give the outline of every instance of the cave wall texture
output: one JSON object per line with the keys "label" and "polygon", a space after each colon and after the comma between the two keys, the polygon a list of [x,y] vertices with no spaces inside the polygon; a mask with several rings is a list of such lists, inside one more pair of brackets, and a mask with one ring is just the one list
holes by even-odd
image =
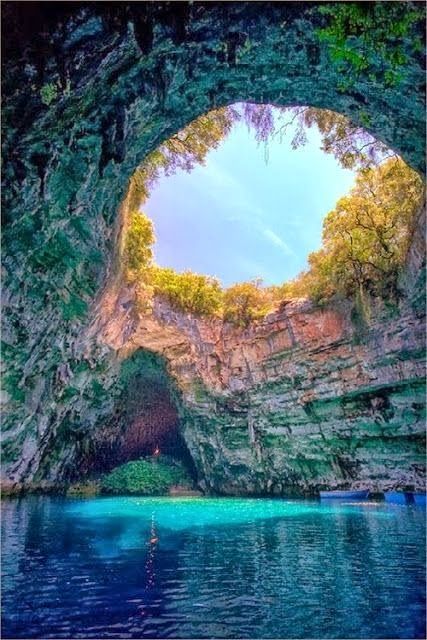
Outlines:
{"label": "cave wall texture", "polygon": [[[229,328],[215,328],[218,346],[206,347],[195,334],[205,325],[163,309],[160,302],[152,318],[141,318],[133,307],[131,292],[109,292],[120,225],[118,213],[131,173],[151,150],[203,112],[241,100],[286,105],[306,104],[341,112],[396,150],[414,169],[424,170],[424,75],[421,56],[412,55],[400,85],[391,88],[382,81],[381,72],[358,76],[347,90],[314,32],[321,22],[316,3],[295,2],[181,3],[3,3],[3,7],[3,252],[2,261],[3,419],[2,472],[5,486],[55,482],[73,478],[86,455],[116,414],[121,362],[139,345],[164,354],[175,380],[170,387],[183,423],[183,432],[205,486],[224,491],[249,490],[281,491],[290,485],[305,488],[378,478],[377,484],[420,484],[422,477],[423,402],[419,389],[422,378],[423,322],[420,307],[420,278],[424,257],[423,234],[415,239],[411,268],[407,269],[408,296],[396,318],[385,317],[383,310],[360,337],[354,336],[348,310],[317,311],[295,308],[291,315],[297,323],[325,323],[318,314],[329,313],[334,328],[327,348],[333,348],[325,392],[318,396],[309,386],[324,365],[314,364],[324,348],[317,334],[288,346],[289,313],[270,321],[280,346],[258,352],[255,341],[249,362],[239,345],[252,343],[253,335],[228,337]],[[320,426],[326,413],[345,429],[329,443]],[[210,379],[202,378],[200,350],[211,350]],[[303,463],[321,445],[327,453],[317,466]],[[241,362],[223,364],[221,351],[241,353]],[[362,449],[348,440],[366,422]],[[221,385],[211,370],[235,372]],[[372,376],[356,373],[366,356]],[[148,340],[135,339],[138,328],[147,325]],[[386,460],[371,464],[383,442]],[[274,418],[264,437],[266,407]],[[353,384],[343,384],[345,367],[351,369]],[[292,437],[294,423],[300,429],[296,449]],[[270,320],[255,332],[268,333]],[[290,450],[297,463],[286,466]],[[281,464],[288,470],[281,480]],[[226,436],[227,424],[236,426]],[[165,351],[165,335],[171,342]]]}

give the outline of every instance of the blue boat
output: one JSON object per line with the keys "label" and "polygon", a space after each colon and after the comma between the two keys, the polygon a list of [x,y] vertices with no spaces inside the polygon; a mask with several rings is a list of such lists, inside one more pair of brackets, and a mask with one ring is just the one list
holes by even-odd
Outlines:
{"label": "blue boat", "polygon": [[384,497],[386,502],[394,504],[399,504],[404,505],[409,504],[413,502],[413,498],[412,493],[408,492],[398,491],[390,491],[388,492],[384,492]]}
{"label": "blue boat", "polygon": [[415,505],[419,506],[426,507],[426,494],[424,493],[413,493],[413,497]]}
{"label": "blue boat", "polygon": [[339,499],[362,500],[367,499],[369,495],[369,490],[361,490],[357,491],[353,490],[337,490],[333,491],[320,491],[320,499]]}

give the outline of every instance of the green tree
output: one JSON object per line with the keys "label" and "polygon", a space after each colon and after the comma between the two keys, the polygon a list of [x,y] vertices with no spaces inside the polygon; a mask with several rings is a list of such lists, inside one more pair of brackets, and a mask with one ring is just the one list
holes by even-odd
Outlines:
{"label": "green tree", "polygon": [[263,287],[260,280],[238,283],[226,289],[223,296],[223,316],[225,321],[231,322],[236,325],[242,327],[248,326],[252,321],[263,318],[271,309],[273,305],[273,301],[271,291],[267,288]]}
{"label": "green tree", "polygon": [[[282,108],[282,117],[275,118],[270,105],[246,104],[215,110],[197,119],[166,142],[156,151],[150,154],[131,178],[127,204],[131,213],[124,250],[127,277],[138,282],[141,308],[149,308],[153,294],[166,297],[176,308],[198,314],[217,314],[223,308],[224,319],[246,327],[251,321],[262,317],[284,298],[309,296],[319,301],[325,301],[335,294],[354,295],[354,291],[369,291],[375,295],[391,295],[396,292],[397,276],[410,235],[413,213],[420,200],[421,179],[395,155],[362,128],[354,125],[345,116],[329,111],[306,107]],[[336,209],[327,216],[324,226],[323,247],[309,256],[309,268],[292,281],[277,287],[264,288],[257,282],[239,283],[223,292],[217,280],[188,271],[180,274],[171,269],[152,267],[152,247],[154,235],[151,220],[136,211],[162,172],[169,174],[179,168],[189,170],[197,163],[203,163],[209,150],[216,147],[228,133],[235,122],[242,119],[256,131],[257,140],[266,142],[272,135],[283,135],[294,122],[298,125],[292,143],[295,148],[306,142],[306,129],[314,125],[318,127],[323,139],[323,150],[334,154],[344,167],[361,167],[355,190],[337,203]],[[290,113],[292,118],[286,122],[282,119]],[[391,159],[383,161],[390,153]]]}
{"label": "green tree", "polygon": [[376,168],[362,170],[357,177],[356,184],[349,195],[339,200],[335,209],[326,216],[323,227],[323,247],[309,256],[309,270],[294,281],[294,286],[306,291],[313,299],[324,300],[336,293],[349,297],[369,295],[390,298],[398,295],[398,277],[405,260],[413,232],[415,215],[421,205],[423,197],[423,180],[400,159],[391,159]]}
{"label": "green tree", "polygon": [[134,279],[143,275],[151,264],[153,255],[152,246],[155,240],[154,231],[152,222],[145,214],[135,211],[130,215],[129,226],[127,232],[124,252],[125,264],[128,278]]}

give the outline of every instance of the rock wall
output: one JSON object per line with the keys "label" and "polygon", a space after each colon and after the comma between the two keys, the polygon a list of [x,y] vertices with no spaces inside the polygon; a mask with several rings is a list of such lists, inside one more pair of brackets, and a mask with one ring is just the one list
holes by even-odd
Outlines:
{"label": "rock wall", "polygon": [[425,320],[407,303],[392,312],[379,305],[373,309],[371,319],[362,323],[349,302],[320,309],[303,300],[283,304],[281,309],[244,331],[215,319],[204,320],[174,311],[164,302],[157,299],[152,316],[131,316],[126,302],[131,291],[121,293],[108,308],[108,319],[97,337],[124,354],[130,349],[143,348],[160,352],[169,364],[169,372],[178,387],[181,428],[205,489],[225,494],[313,492],[326,487],[367,487],[377,491],[393,487],[423,488],[425,480]]}
{"label": "rock wall", "polygon": [[[99,292],[111,278],[113,253],[119,232],[118,209],[125,194],[129,176],[150,151],[201,113],[239,100],[287,105],[304,104],[340,111],[390,145],[418,170],[424,166],[424,106],[422,88],[424,77],[421,54],[411,53],[399,86],[387,87],[380,64],[346,87],[315,32],[323,20],[314,3],[84,3],[7,3],[3,3],[3,167],[2,336],[4,413],[3,418],[2,473],[7,483],[34,483],[68,476],[82,456],[90,435],[114,413],[116,400],[114,391],[123,356],[87,330],[99,316]],[[211,354],[209,403],[222,384],[213,374],[216,366],[229,382],[233,399],[250,384],[236,370],[249,370],[247,363],[223,365],[221,352]],[[177,318],[179,327],[171,326],[166,332],[181,337],[171,348],[183,365],[178,377],[184,385],[189,336],[180,328],[184,320]],[[120,337],[131,353],[132,319]],[[261,384],[263,366],[256,364],[251,376]],[[203,326],[192,323],[195,333]]]}

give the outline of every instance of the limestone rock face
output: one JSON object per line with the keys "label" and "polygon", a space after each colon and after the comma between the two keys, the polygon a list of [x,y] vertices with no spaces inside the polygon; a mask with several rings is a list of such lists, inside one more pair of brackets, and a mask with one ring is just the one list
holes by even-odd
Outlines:
{"label": "limestone rock face", "polygon": [[[335,483],[348,472],[355,478],[374,477],[373,458],[377,460],[379,475],[397,480],[399,455],[409,482],[416,474],[420,422],[413,387],[420,328],[415,311],[402,311],[398,320],[373,323],[366,336],[357,343],[346,310],[319,311],[295,304],[246,333],[174,313],[159,302],[152,317],[141,318],[132,305],[131,292],[100,294],[110,287],[120,226],[119,210],[132,172],[150,151],[202,113],[236,101],[268,102],[281,105],[305,104],[340,111],[401,153],[414,168],[424,168],[424,74],[421,54],[411,53],[398,86],[387,86],[380,63],[346,87],[315,32],[323,20],[315,3],[93,3],[5,3],[3,7],[3,180],[2,297],[3,415],[2,474],[8,484],[53,482],[76,475],[102,430],[110,430],[117,407],[123,361],[139,346],[163,353],[180,391],[172,390],[184,424],[183,432],[207,486],[227,491],[241,490],[245,480],[249,490],[295,483],[305,487],[325,482]],[[356,414],[366,416],[364,429],[388,430],[374,421],[374,407],[351,410],[355,389],[372,389],[387,389],[385,404],[376,409],[386,415],[394,435],[362,440],[379,444],[371,456],[358,443],[348,464],[341,446]],[[331,452],[323,471],[303,461],[322,447]],[[418,432],[400,434],[403,454],[393,453],[399,428]],[[306,443],[291,448],[289,429],[302,429],[292,442]],[[298,462],[283,464],[286,450]],[[324,415],[334,414],[324,435]],[[272,442],[283,445],[272,453]],[[420,252],[414,249],[411,265]]]}
{"label": "limestone rock face", "polygon": [[352,316],[351,305],[343,303],[335,307],[320,309],[303,300],[291,302],[245,331],[216,320],[204,320],[174,311],[164,302],[157,300],[152,315],[129,320],[129,313],[118,300],[114,310],[109,307],[108,322],[103,327],[102,338],[116,351],[140,348],[159,351],[168,362],[168,370],[180,391],[179,406],[182,432],[197,468],[203,489],[227,494],[312,493],[321,488],[366,487],[379,491],[392,487],[423,487],[425,470],[424,321],[408,305],[392,318],[379,308],[368,326],[359,327]]}

